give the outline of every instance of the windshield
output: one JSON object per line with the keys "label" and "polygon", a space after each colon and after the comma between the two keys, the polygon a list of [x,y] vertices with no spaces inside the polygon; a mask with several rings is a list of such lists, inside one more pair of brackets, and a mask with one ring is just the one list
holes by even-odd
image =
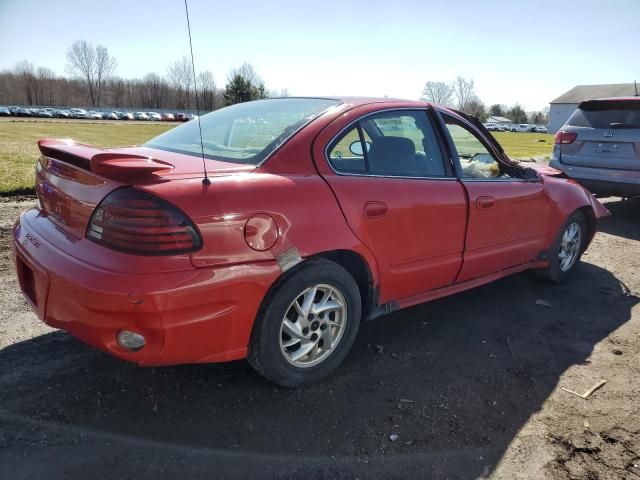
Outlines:
{"label": "windshield", "polygon": [[[284,98],[241,103],[215,111],[201,117],[202,141],[206,158],[236,163],[251,164],[258,164],[283,143],[298,130],[330,107],[338,105],[339,101],[330,99]],[[186,154],[202,156],[198,121],[194,120],[173,129],[147,142],[144,146]]]}
{"label": "windshield", "polygon": [[640,100],[626,101],[617,100],[615,101],[591,101],[581,104],[568,120],[567,125],[571,126],[604,129],[613,128],[640,128]]}

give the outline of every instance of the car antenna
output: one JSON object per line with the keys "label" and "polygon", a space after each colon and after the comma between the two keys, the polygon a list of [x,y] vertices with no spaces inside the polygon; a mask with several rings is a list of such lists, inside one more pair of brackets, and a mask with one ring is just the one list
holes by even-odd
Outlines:
{"label": "car antenna", "polygon": [[634,80],[635,94],[635,96],[640,96],[638,92],[637,81]]}
{"label": "car antenna", "polygon": [[196,75],[195,66],[192,43],[188,9],[187,0],[184,0],[188,31],[191,57],[194,86],[196,104],[197,116],[201,148],[202,159],[203,167],[203,171],[204,177],[202,181],[203,185],[209,185],[212,183],[209,179],[207,174],[206,165],[203,142],[201,124],[200,118],[199,101],[198,96]]}

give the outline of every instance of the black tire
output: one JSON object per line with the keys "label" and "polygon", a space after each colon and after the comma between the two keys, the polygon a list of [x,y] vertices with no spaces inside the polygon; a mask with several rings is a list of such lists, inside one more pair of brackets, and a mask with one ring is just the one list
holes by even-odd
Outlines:
{"label": "black tire", "polygon": [[[359,289],[353,277],[340,265],[325,259],[309,259],[286,273],[274,286],[265,298],[253,328],[249,347],[248,360],[255,370],[269,380],[282,386],[297,387],[314,383],[328,376],[346,357],[356,337],[360,324],[362,307]],[[335,288],[343,297],[346,307],[345,321],[342,334],[333,350],[320,363],[300,368],[288,361],[281,347],[281,329],[284,318],[293,302],[307,289],[320,284],[326,284]]]}
{"label": "black tire", "polygon": [[[585,249],[585,243],[587,240],[587,224],[585,216],[582,212],[577,211],[570,215],[562,226],[552,246],[549,251],[549,264],[547,268],[532,271],[539,277],[555,283],[562,283],[568,280],[572,275],[576,268]],[[572,224],[576,224],[580,230],[580,242],[577,256],[571,265],[566,269],[561,269],[561,260],[560,256],[563,236],[567,230]]]}

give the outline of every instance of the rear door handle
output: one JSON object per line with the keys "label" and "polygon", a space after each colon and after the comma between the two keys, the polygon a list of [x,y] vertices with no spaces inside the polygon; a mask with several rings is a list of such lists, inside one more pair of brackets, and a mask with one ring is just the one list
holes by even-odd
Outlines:
{"label": "rear door handle", "polygon": [[363,211],[365,217],[370,218],[378,218],[383,216],[388,212],[388,207],[386,203],[379,201],[367,201],[364,206]]}
{"label": "rear door handle", "polygon": [[488,196],[482,196],[477,198],[476,204],[478,209],[484,209],[492,207],[494,205],[495,201],[494,197]]}

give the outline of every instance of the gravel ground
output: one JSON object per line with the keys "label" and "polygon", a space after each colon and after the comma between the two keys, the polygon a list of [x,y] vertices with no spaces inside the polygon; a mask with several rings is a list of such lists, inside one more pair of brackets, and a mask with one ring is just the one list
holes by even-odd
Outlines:
{"label": "gravel ground", "polygon": [[[604,220],[573,281],[561,286],[546,284],[525,273],[467,292],[413,308],[365,324],[347,361],[329,380],[309,388],[290,390],[274,387],[255,374],[245,362],[146,369],[118,361],[38,322],[19,294],[9,251],[10,228],[18,213],[32,204],[33,199],[0,199],[0,299],[0,478],[177,478],[353,478],[640,479],[640,225],[640,204],[608,201],[614,216]],[[585,400],[560,388],[583,392],[602,379],[608,382]]]}

